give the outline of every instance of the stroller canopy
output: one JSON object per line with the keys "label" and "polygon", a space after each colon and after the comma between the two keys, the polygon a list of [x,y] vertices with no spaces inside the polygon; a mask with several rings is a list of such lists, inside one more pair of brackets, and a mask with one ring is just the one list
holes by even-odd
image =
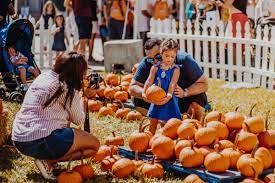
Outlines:
{"label": "stroller canopy", "polygon": [[20,19],[15,21],[10,24],[6,24],[1,30],[0,28],[0,47],[5,48],[6,48],[9,46],[16,45],[17,49],[23,48],[27,49],[26,48],[30,49],[32,45],[32,41],[34,34],[34,29],[32,23],[28,20],[24,19]]}

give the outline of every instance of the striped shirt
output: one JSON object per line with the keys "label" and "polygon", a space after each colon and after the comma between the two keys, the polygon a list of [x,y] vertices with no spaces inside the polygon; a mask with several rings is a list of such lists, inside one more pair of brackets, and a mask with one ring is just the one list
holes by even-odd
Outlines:
{"label": "striped shirt", "polygon": [[[68,90],[67,89],[66,84],[60,82],[58,78],[58,74],[51,70],[43,73],[37,77],[31,85],[26,94],[22,105],[20,111],[16,115],[13,125],[12,134],[12,141],[26,142],[36,140],[50,135],[52,131],[62,128],[69,127],[71,122],[77,125],[79,125],[83,123],[85,119],[85,114],[83,108],[80,103],[80,99],[79,92],[75,90],[75,94],[73,98],[71,108],[70,106],[70,102],[67,102],[65,109],[64,109],[63,105],[65,101],[65,96]],[[63,94],[51,103],[50,105],[43,109],[45,103],[58,89],[61,85],[64,90]]]}

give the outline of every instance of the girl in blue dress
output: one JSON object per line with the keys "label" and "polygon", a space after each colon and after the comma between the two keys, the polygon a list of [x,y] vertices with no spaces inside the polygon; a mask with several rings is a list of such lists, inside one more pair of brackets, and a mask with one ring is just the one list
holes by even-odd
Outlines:
{"label": "girl in blue dress", "polygon": [[[176,55],[178,48],[178,42],[172,39],[169,39],[162,42],[160,48],[160,53],[162,57],[162,61],[160,63],[153,65],[150,71],[150,74],[144,86],[144,91],[145,91],[153,84],[157,85],[160,80],[162,89],[164,89],[166,93],[166,97],[160,102],[151,103],[147,116],[151,118],[151,121],[149,130],[154,134],[157,128],[157,125],[159,121],[165,122],[172,118],[176,118],[180,119],[182,118],[178,104],[178,100],[174,94],[174,90],[176,85],[179,78],[180,72],[179,67],[174,63]],[[145,97],[144,92],[143,95]]]}

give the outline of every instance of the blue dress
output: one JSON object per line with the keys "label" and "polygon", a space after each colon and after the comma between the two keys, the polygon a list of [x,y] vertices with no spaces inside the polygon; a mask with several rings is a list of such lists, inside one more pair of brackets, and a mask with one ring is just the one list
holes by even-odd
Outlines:
{"label": "blue dress", "polygon": [[[180,111],[178,104],[178,100],[176,96],[173,94],[171,99],[164,105],[157,105],[151,104],[149,109],[148,112],[147,116],[151,118],[154,118],[159,120],[166,121],[172,118],[175,118],[182,119]],[[158,65],[158,69],[155,77],[154,84],[158,85],[158,78],[160,78],[161,82],[161,86],[165,91],[167,94],[169,87],[170,83],[175,69],[179,67],[178,66],[174,66],[168,70],[165,70],[161,69],[160,65]]]}

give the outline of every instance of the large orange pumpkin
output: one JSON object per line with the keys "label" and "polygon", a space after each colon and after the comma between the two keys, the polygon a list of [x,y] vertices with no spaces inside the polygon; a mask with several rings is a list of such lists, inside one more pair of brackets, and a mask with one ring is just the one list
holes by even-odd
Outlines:
{"label": "large orange pumpkin", "polygon": [[113,136],[109,136],[106,138],[105,145],[111,146],[109,145],[119,146],[123,146],[124,144],[124,139],[120,136],[116,136],[115,132],[113,130],[112,135]]}
{"label": "large orange pumpkin", "polygon": [[195,134],[195,141],[196,141],[198,146],[205,146],[210,145],[217,139],[218,135],[217,131],[214,128],[210,127],[205,127],[203,128],[199,128]]}
{"label": "large orange pumpkin", "polygon": [[237,111],[238,107],[237,109],[236,107],[235,112],[229,112],[225,114],[224,118],[224,122],[230,130],[231,129],[241,129],[245,118],[244,117],[243,115],[238,112]]}
{"label": "large orange pumpkin", "polygon": [[204,160],[204,154],[203,156],[202,152],[192,145],[191,147],[187,147],[182,149],[179,156],[179,162],[183,165],[181,166],[189,168],[201,166],[203,164]]}
{"label": "large orange pumpkin", "polygon": [[193,139],[194,136],[198,129],[198,126],[196,122],[186,122],[182,121],[184,122],[178,127],[177,131],[177,135],[178,135],[180,139],[185,140],[189,140]]}
{"label": "large orange pumpkin", "polygon": [[155,158],[154,156],[151,163],[144,163],[141,167],[140,165],[139,170],[144,176],[144,177],[153,178],[162,178],[164,175],[164,170],[162,165],[158,163],[155,163]]}
{"label": "large orange pumpkin", "polygon": [[92,168],[90,164],[85,164],[82,158],[81,160],[81,165],[78,165],[73,168],[73,172],[74,171],[78,172],[81,176],[83,180],[87,180],[93,177],[95,173],[94,169]]}
{"label": "large orange pumpkin", "polygon": [[174,150],[175,144],[173,140],[168,137],[164,136],[160,136],[154,140],[151,147],[153,155],[154,155],[159,159],[167,160],[168,159],[172,158],[174,154]]}
{"label": "large orange pumpkin", "polygon": [[107,172],[111,171],[113,164],[120,159],[121,159],[121,157],[117,155],[113,155],[113,146],[111,150],[111,155],[104,158],[101,162],[101,169],[103,172]]}
{"label": "large orange pumpkin", "polygon": [[110,73],[106,75],[105,80],[108,85],[114,86],[118,86],[120,83],[120,79],[118,75],[111,73]]}
{"label": "large orange pumpkin", "polygon": [[130,149],[136,152],[145,152],[149,147],[149,143],[152,136],[153,135],[149,132],[144,133],[145,128],[150,124],[143,126],[143,121],[145,120],[142,120],[139,127],[139,131],[131,134],[128,139]]}
{"label": "large orange pumpkin", "polygon": [[244,123],[246,127],[244,127],[244,129],[238,134],[237,134],[235,142],[235,145],[241,150],[248,152],[252,151],[252,150],[255,146],[258,140],[256,135],[247,131],[248,130],[247,127],[246,123]]}
{"label": "large orange pumpkin", "polygon": [[123,159],[120,159],[113,164],[112,168],[112,172],[115,177],[120,178],[126,178],[131,175],[135,172],[136,168],[135,164],[131,160],[126,158],[121,158]]}
{"label": "large orange pumpkin", "polygon": [[161,88],[160,79],[159,80],[159,84],[158,86],[154,84],[149,87],[145,92],[146,97],[149,101],[158,102],[162,101],[164,97],[165,99],[166,95],[166,92]]}
{"label": "large orange pumpkin", "polygon": [[174,118],[173,118],[169,120],[168,120],[166,124],[165,124],[163,128],[162,135],[166,136],[172,139],[176,139],[178,136],[177,132],[178,128],[182,123],[182,121],[178,119]]}
{"label": "large orange pumpkin", "polygon": [[217,132],[218,138],[221,140],[227,139],[229,134],[229,131],[227,127],[224,123],[217,121],[212,121],[208,123],[207,122],[207,127],[211,127],[215,129]]}
{"label": "large orange pumpkin", "polygon": [[186,147],[191,147],[192,145],[192,140],[180,140],[176,143],[175,148],[175,155],[178,159],[179,157],[179,155],[182,149],[184,149]]}

